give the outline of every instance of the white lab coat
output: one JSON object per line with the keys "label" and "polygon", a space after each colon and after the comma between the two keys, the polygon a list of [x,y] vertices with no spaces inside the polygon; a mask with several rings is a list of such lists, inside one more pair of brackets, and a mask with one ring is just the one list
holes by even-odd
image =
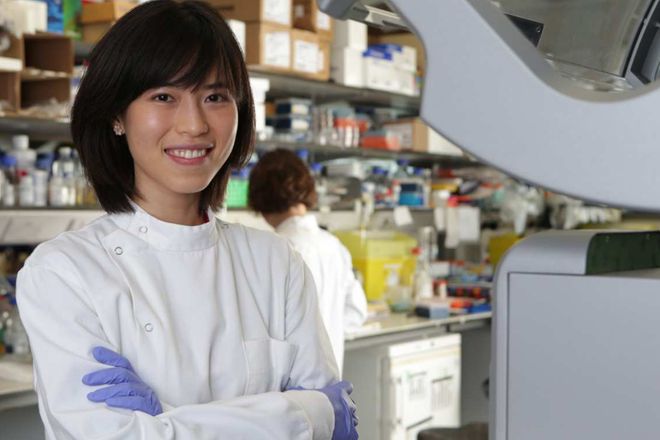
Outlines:
{"label": "white lab coat", "polygon": [[[40,412],[48,439],[287,439],[330,439],[335,418],[329,400],[319,391],[281,391],[288,387],[319,388],[339,379],[331,349],[319,317],[313,280],[301,259],[284,240],[275,235],[215,220],[195,227],[163,223],[140,210],[134,214],[107,215],[79,231],[67,232],[37,247],[19,274],[17,288],[19,310],[27,330],[34,356],[35,380]],[[91,348],[103,345],[127,357],[140,377],[157,393],[165,411],[156,418],[138,411],[108,408],[104,403],[91,403],[85,395],[96,388],[81,384],[84,374],[106,367],[92,359]]]}
{"label": "white lab coat", "polygon": [[347,250],[335,236],[319,227],[315,217],[309,214],[302,216],[294,216],[289,218],[276,227],[276,232],[288,239],[293,246],[300,254],[312,273],[317,289],[321,314],[329,336],[340,371],[343,364],[345,332],[354,330],[362,325],[366,319],[367,309],[366,297],[362,287],[355,277],[352,268],[351,256]]}

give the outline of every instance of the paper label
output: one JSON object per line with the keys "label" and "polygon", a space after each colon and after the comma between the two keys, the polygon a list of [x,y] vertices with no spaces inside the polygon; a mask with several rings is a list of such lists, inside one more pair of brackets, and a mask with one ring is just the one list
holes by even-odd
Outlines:
{"label": "paper label", "polygon": [[295,40],[294,45],[294,54],[293,69],[297,71],[309,73],[318,73],[318,61],[319,49],[318,44],[300,40]]}
{"label": "paper label", "polygon": [[263,54],[264,60],[264,64],[274,66],[285,68],[290,68],[290,36],[289,32],[281,32],[269,32],[264,35],[264,50]]}
{"label": "paper label", "polygon": [[290,26],[291,24],[291,0],[264,0],[264,4],[263,19],[266,21],[270,21]]}
{"label": "paper label", "polygon": [[320,11],[317,11],[316,20],[316,24],[317,30],[325,30],[329,31],[331,28],[331,21],[330,16]]}

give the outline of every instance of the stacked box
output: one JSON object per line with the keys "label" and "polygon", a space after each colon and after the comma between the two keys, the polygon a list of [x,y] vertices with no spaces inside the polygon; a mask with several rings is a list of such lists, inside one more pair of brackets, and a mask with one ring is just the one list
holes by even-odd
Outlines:
{"label": "stacked box", "polygon": [[316,0],[293,0],[293,11],[292,50],[292,70],[297,73],[310,78],[325,81],[330,78],[330,49],[332,38],[332,21],[329,16],[319,10]]}
{"label": "stacked box", "polygon": [[337,83],[349,86],[358,87],[364,87],[364,63],[362,55],[367,48],[367,25],[351,20],[339,20],[334,22],[334,31],[333,35],[330,74],[331,78]]}
{"label": "stacked box", "polygon": [[251,1],[235,0],[210,0],[209,3],[215,7],[227,21],[238,20],[245,23],[245,45],[244,49],[246,64],[261,66],[274,71],[287,72],[291,71],[291,0],[255,0]]}
{"label": "stacked box", "polygon": [[82,38],[84,42],[95,44],[110,28],[118,19],[137,5],[133,2],[122,0],[114,0],[101,3],[84,3],[80,19],[82,31]]}
{"label": "stacked box", "polygon": [[399,139],[402,150],[408,150],[438,154],[457,156],[463,156],[463,151],[423,122],[421,118],[404,118],[397,120],[385,123],[384,127],[386,131],[397,136]]}

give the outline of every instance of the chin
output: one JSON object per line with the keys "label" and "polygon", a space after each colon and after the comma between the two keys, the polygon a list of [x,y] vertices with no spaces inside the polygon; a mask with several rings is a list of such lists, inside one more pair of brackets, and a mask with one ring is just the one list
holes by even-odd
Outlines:
{"label": "chin", "polygon": [[194,194],[202,192],[210,183],[212,179],[196,181],[193,181],[193,179],[188,179],[179,183],[175,183],[170,186],[171,191],[181,194]]}

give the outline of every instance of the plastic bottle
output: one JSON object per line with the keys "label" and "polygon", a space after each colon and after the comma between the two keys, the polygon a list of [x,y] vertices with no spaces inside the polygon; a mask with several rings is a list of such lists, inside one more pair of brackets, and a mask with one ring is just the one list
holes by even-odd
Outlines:
{"label": "plastic bottle", "polygon": [[433,279],[430,273],[428,260],[421,247],[413,248],[413,254],[417,256],[417,261],[416,270],[414,276],[413,287],[415,300],[433,298]]}
{"label": "plastic bottle", "polygon": [[17,164],[17,160],[15,156],[11,155],[5,155],[0,161],[2,165],[2,170],[4,177],[4,184],[2,190],[2,205],[6,207],[12,207],[16,206],[16,196],[18,177],[16,166]]}
{"label": "plastic bottle", "polygon": [[21,176],[18,188],[18,202],[19,206],[24,207],[31,207],[35,205],[35,192],[34,181],[33,176],[31,171]]}
{"label": "plastic bottle", "polygon": [[58,153],[58,159],[53,162],[52,167],[52,177],[49,184],[48,194],[49,204],[55,207],[74,206],[76,201],[75,185],[75,164],[71,156],[72,152],[71,147],[61,147]]}
{"label": "plastic bottle", "polygon": [[65,206],[75,206],[76,202],[76,175],[75,177],[76,166],[72,156],[72,147],[62,147],[59,151],[59,160],[61,175],[63,179],[63,184],[66,189]]}
{"label": "plastic bottle", "polygon": [[34,186],[34,207],[43,207],[47,206],[48,198],[48,188],[49,172],[45,170],[41,169],[35,169],[32,174]]}
{"label": "plastic bottle", "polygon": [[315,181],[315,188],[318,198],[318,206],[319,210],[323,211],[327,211],[330,207],[328,202],[327,193],[327,182],[323,175],[322,176],[323,165],[319,163],[312,163],[310,166],[310,170]]}
{"label": "plastic bottle", "polygon": [[53,175],[49,182],[48,193],[48,205],[55,207],[62,207],[66,206],[69,199],[68,193],[69,193],[64,183],[64,180],[61,176]]}
{"label": "plastic bottle", "polygon": [[73,150],[72,157],[74,164],[74,171],[75,201],[75,206],[83,206],[93,204],[93,200],[90,204],[90,196],[91,188],[85,176],[83,168],[76,150]]}
{"label": "plastic bottle", "polygon": [[29,355],[30,351],[27,334],[19,315],[15,298],[11,298],[10,301],[12,308],[5,323],[6,326],[4,336],[6,348],[8,353],[12,353],[18,355]]}
{"label": "plastic bottle", "polygon": [[12,137],[12,155],[16,157],[17,161],[17,169],[20,171],[24,171],[28,172],[35,168],[37,152],[29,148],[29,137],[26,135],[16,135]]}
{"label": "plastic bottle", "polygon": [[413,305],[411,287],[401,285],[399,275],[399,265],[386,265],[385,269],[389,271],[386,280],[386,288],[384,296],[390,308],[394,312],[406,312],[411,310]]}

